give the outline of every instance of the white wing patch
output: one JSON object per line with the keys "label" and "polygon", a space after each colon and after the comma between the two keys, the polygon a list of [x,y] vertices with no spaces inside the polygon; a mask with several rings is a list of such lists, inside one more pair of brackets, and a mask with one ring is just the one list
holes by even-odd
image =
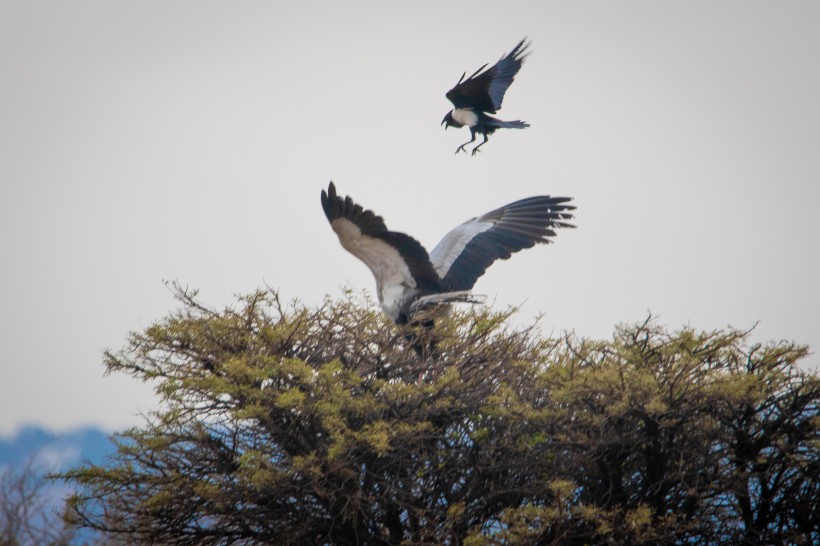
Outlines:
{"label": "white wing patch", "polygon": [[331,224],[332,228],[336,233],[343,247],[366,264],[373,274],[377,283],[377,291],[380,304],[384,312],[393,320],[397,320],[403,305],[408,299],[413,296],[417,285],[405,261],[397,250],[380,239],[363,235],[360,228],[345,218],[336,218]]}
{"label": "white wing patch", "polygon": [[430,254],[430,260],[434,267],[440,278],[444,279],[453,263],[461,254],[466,246],[478,235],[494,226],[495,222],[487,220],[482,221],[476,218],[462,224],[449,232],[445,236],[436,246]]}
{"label": "white wing patch", "polygon": [[477,114],[471,109],[465,109],[457,108],[452,111],[452,116],[455,121],[463,126],[473,127],[477,124],[478,118]]}

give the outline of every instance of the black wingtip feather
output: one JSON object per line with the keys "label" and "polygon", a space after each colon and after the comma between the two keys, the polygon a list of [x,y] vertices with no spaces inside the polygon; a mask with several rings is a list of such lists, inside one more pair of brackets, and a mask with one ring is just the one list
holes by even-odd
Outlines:
{"label": "black wingtip feather", "polygon": [[475,76],[479,73],[490,63],[486,63],[483,65],[474,72],[470,77],[471,78],[475,77]]}
{"label": "black wingtip feather", "polygon": [[359,228],[363,235],[380,239],[396,249],[401,255],[410,269],[413,276],[419,288],[430,291],[437,291],[441,289],[440,279],[430,262],[428,253],[421,244],[410,236],[399,232],[392,232],[388,230],[382,217],[354,202],[350,196],[341,197],[337,195],[335,185],[331,182],[327,191],[322,191],[322,206],[331,225],[336,219],[343,218],[351,222]]}
{"label": "black wingtip feather", "polygon": [[382,233],[387,231],[383,218],[369,210],[365,210],[348,196],[342,197],[338,196],[334,183],[330,182],[327,192],[323,190],[321,194],[321,202],[327,218],[330,223],[339,218],[347,218],[356,224],[364,232],[370,234]]}
{"label": "black wingtip feather", "polygon": [[530,52],[526,50],[530,45],[526,36],[513,48],[509,55],[515,59],[519,59],[523,60]]}
{"label": "black wingtip feather", "polygon": [[513,253],[540,244],[549,244],[559,228],[576,227],[567,221],[572,220],[573,216],[570,211],[575,209],[575,205],[567,204],[573,199],[566,197],[537,196],[519,200],[475,218],[473,221],[492,222],[492,227],[473,236],[444,275],[444,286],[450,290],[470,290],[491,264],[497,260],[510,258]]}
{"label": "black wingtip feather", "polygon": [[[454,87],[445,94],[446,98],[451,101],[456,108],[467,108],[488,113],[496,113],[501,107],[504,95],[529,52],[527,50],[529,43],[525,37],[516,45],[510,53],[505,54],[492,66],[486,63],[476,70],[470,77],[465,80],[465,72]],[[494,125],[488,125],[487,129],[491,134],[497,127],[516,128],[524,128],[529,125],[520,121],[510,122],[498,122]]]}
{"label": "black wingtip feather", "polygon": [[329,222],[332,221],[334,215],[333,211],[336,194],[335,186],[331,180],[327,192],[323,189],[321,192],[321,202],[323,210]]}

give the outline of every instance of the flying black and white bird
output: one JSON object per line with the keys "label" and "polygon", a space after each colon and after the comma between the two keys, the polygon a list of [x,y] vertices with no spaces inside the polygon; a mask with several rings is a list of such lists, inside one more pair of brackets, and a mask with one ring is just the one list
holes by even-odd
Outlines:
{"label": "flying black and white bird", "polygon": [[445,130],[449,126],[460,128],[467,125],[471,132],[471,140],[458,147],[456,153],[464,150],[465,146],[476,140],[476,134],[483,134],[483,141],[471,150],[472,155],[476,154],[481,146],[487,142],[489,136],[500,128],[511,128],[522,129],[530,126],[521,120],[503,121],[488,115],[496,113],[501,107],[504,96],[519,70],[527,54],[526,49],[528,45],[523,39],[510,53],[504,56],[491,68],[484,70],[486,64],[481,67],[465,81],[465,71],[456,85],[446,93],[446,97],[452,102],[455,108],[449,111],[442,120]]}
{"label": "flying black and white bird", "polygon": [[337,195],[335,185],[331,181],[327,191],[321,191],[321,203],[328,220],[344,248],[366,264],[376,278],[379,303],[386,315],[396,323],[406,324],[419,309],[456,302],[475,302],[469,292],[479,278],[494,261],[509,258],[511,254],[539,243],[550,243],[556,228],[571,228],[573,205],[568,204],[571,198],[544,196],[529,197],[509,204],[467,221],[447,233],[430,254],[412,237],[403,233],[388,230],[383,219],[370,210],[365,210],[348,196],[343,198]]}

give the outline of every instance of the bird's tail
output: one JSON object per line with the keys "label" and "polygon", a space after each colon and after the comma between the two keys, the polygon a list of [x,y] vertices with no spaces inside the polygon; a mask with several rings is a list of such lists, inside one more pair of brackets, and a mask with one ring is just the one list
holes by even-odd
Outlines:
{"label": "bird's tail", "polygon": [[423,309],[428,309],[432,307],[454,303],[462,303],[479,304],[484,302],[485,296],[474,295],[469,291],[453,291],[448,292],[433,294],[422,296],[415,300],[411,305],[409,310],[411,315]]}
{"label": "bird's tail", "polygon": [[526,122],[519,120],[509,121],[505,121],[493,119],[491,123],[498,128],[505,128],[522,129],[531,126]]}
{"label": "bird's tail", "polygon": [[[462,303],[479,304],[484,302],[485,297],[473,295],[468,291],[454,291],[421,296],[410,305],[409,312],[412,318],[409,323],[411,330],[404,334],[413,349],[420,357],[425,359],[429,358],[436,360],[441,356],[435,335],[431,331],[437,319],[449,312],[449,304],[456,303]],[[422,382],[422,375],[419,375],[419,382]]]}

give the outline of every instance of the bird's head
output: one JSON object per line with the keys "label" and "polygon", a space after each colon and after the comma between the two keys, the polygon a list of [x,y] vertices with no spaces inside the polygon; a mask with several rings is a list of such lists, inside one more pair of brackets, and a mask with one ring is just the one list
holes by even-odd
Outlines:
{"label": "bird's head", "polygon": [[440,124],[444,126],[445,130],[450,126],[457,127],[461,127],[462,125],[455,121],[452,115],[453,111],[454,110],[450,110],[445,116]]}

